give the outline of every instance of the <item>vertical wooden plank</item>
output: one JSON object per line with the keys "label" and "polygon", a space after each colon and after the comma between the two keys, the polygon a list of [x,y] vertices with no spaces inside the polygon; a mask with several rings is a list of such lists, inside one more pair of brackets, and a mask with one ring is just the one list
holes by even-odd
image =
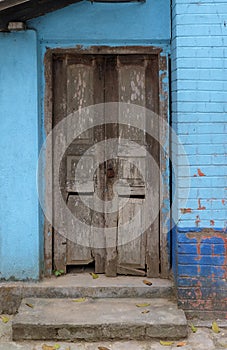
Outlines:
{"label": "vertical wooden plank", "polygon": [[[99,235],[95,234],[93,238],[94,244],[93,255],[95,259],[95,273],[105,273],[106,258],[105,243],[105,223],[104,206],[104,202],[103,205],[102,212],[94,210],[92,220],[92,225],[99,228]],[[96,56],[94,62],[95,66],[94,71],[94,104],[104,103],[104,81],[105,77],[103,69],[103,56]],[[98,164],[100,158],[104,157],[105,151],[103,147],[99,142],[105,139],[104,116],[104,106],[99,109],[100,112],[99,119],[103,121],[103,125],[99,125],[94,128],[94,144],[96,144],[96,148],[97,152],[95,156],[95,160]],[[96,171],[95,182],[95,191],[98,198],[104,201],[105,199],[105,174],[104,163],[100,163]],[[96,199],[94,199],[94,208],[97,207],[96,203]]]}
{"label": "vertical wooden plank", "polygon": [[[47,136],[52,130],[53,116],[53,84],[52,79],[53,73],[53,69],[52,65],[53,61],[52,52],[48,51],[45,56],[44,62],[45,70],[45,79],[46,83],[45,96],[45,104],[44,108],[45,116],[45,130]],[[53,267],[53,246],[52,242],[53,238],[53,230],[52,226],[45,216],[44,221],[44,277],[50,277],[52,273]],[[53,163],[52,154],[52,147],[50,147],[45,156],[46,157],[45,178],[45,194],[43,194],[45,197],[45,204],[48,201],[50,212],[52,213],[53,208],[52,207],[53,203],[52,196],[52,180],[53,176],[52,171],[52,161]]]}
{"label": "vertical wooden plank", "polygon": [[[105,272],[106,276],[112,276],[112,277],[117,275],[117,232],[118,212],[117,211],[110,213],[105,212],[105,227],[106,249],[106,261]],[[117,61],[116,56],[106,56],[105,59],[105,93],[104,95],[105,103],[118,101],[117,74]],[[105,208],[113,209],[113,206],[110,206],[110,203],[113,198],[114,194],[113,190],[113,186],[118,177],[118,162],[116,158],[114,159],[110,159],[106,161],[105,178],[105,198],[106,204]],[[105,119],[107,119],[109,113],[116,115],[116,123],[110,124],[105,125],[106,148],[108,147],[108,139],[114,138],[118,138],[118,112],[117,105],[110,110],[109,107],[105,108]],[[117,149],[113,150],[106,149],[107,153],[108,154],[114,152],[117,156]],[[109,233],[108,228],[112,227],[111,234]]]}
{"label": "vertical wooden plank", "polygon": [[[56,220],[62,224],[60,228],[63,233],[65,230],[65,220],[63,211],[61,207],[61,202],[56,188],[60,187],[61,192],[64,199],[66,202],[67,194],[65,188],[66,170],[65,159],[62,160],[60,168],[58,174],[58,169],[56,169],[55,164],[57,164],[61,153],[63,148],[65,149],[66,141],[66,130],[62,130],[62,133],[54,136],[53,143],[53,204],[54,202],[53,211],[53,226],[55,227]],[[67,87],[66,64],[66,58],[59,59],[54,60],[53,82],[54,92],[53,124],[53,127],[57,125],[67,114]],[[53,245],[54,255],[54,269],[60,269],[66,271],[66,238],[54,229],[54,241]]]}
{"label": "vertical wooden plank", "polygon": [[[119,216],[118,239],[118,273],[140,275],[145,275],[145,257],[146,233],[134,238],[132,232],[128,232],[121,225],[131,220],[135,215],[137,210],[141,209],[143,199],[140,196],[140,188],[143,192],[146,183],[145,158],[145,152],[139,152],[138,147],[134,150],[123,150],[123,153],[119,152],[119,174],[122,181],[126,180],[130,185],[132,189],[138,196],[138,198],[129,198],[125,208],[121,210]],[[121,102],[134,103],[144,107],[146,102],[146,92],[145,79],[146,62],[143,56],[123,56],[118,59],[119,79],[119,98]],[[145,118],[141,118],[141,124],[142,130],[129,126],[120,126],[119,135],[123,138],[134,141],[141,145],[145,145]],[[144,213],[141,213],[140,220],[137,221],[138,226],[134,231],[139,231],[144,220]],[[129,233],[133,237],[128,237],[128,243],[123,245],[121,244]],[[128,113],[127,118],[130,122],[130,115],[127,110],[123,113]]]}
{"label": "vertical wooden plank", "polygon": [[161,144],[165,146],[160,152],[160,167],[162,175],[162,198],[160,198],[160,240],[161,262],[161,277],[166,278],[169,276],[170,267],[169,264],[169,257],[167,235],[169,230],[168,223],[170,219],[170,202],[169,205],[166,209],[166,204],[170,199],[170,195],[169,190],[170,186],[169,181],[169,144],[168,109],[169,104],[168,101],[168,85],[166,84],[166,80],[168,77],[168,73],[167,56],[159,56],[159,68],[162,73],[159,78],[160,102],[160,109],[159,113],[162,118],[159,128]]}
{"label": "vertical wooden plank", "polygon": [[[159,214],[151,224],[147,230],[146,262],[147,266],[147,277],[158,277],[160,272],[160,239]],[[153,112],[158,113],[159,111],[159,81],[158,76],[159,72],[157,58],[147,56],[146,79],[146,107]],[[152,166],[147,169],[147,180],[152,186],[152,191],[157,194],[157,201],[153,204],[154,208],[159,207],[159,201],[160,183],[159,178],[156,173],[155,169]],[[159,168],[160,163],[159,158],[160,149],[158,141],[148,133],[146,136],[147,142],[147,150],[151,155],[155,161]],[[158,139],[159,135],[159,125],[157,125],[157,119],[153,120],[150,120],[150,114],[149,112],[146,119],[147,123],[147,129],[152,130],[152,134],[157,136]]]}

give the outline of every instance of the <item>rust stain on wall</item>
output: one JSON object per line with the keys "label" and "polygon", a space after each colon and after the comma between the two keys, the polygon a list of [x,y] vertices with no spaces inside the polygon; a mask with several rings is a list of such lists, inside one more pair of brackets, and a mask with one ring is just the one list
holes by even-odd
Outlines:
{"label": "rust stain on wall", "polygon": [[[199,242],[198,241],[196,245],[197,251],[197,258],[196,256],[195,261],[200,261],[201,259],[201,243]],[[200,271],[200,266],[198,265],[197,269],[198,269],[198,274]],[[199,267],[199,270],[198,268]]]}
{"label": "rust stain on wall", "polygon": [[195,223],[198,228],[200,222],[201,222],[199,215],[197,215],[196,218]]}
{"label": "rust stain on wall", "polygon": [[[223,277],[221,278],[227,279],[227,238],[226,234],[219,232],[216,231],[212,229],[204,229],[200,231],[202,232],[191,232],[186,234],[186,236],[190,239],[196,239],[197,243],[197,253],[198,255],[201,254],[200,247],[202,240],[211,239],[214,237],[219,238],[223,241],[223,244],[225,252],[224,257],[225,255],[225,259],[222,266],[219,267],[222,269],[223,269]],[[214,276],[212,277],[214,278],[216,277]],[[210,276],[211,279],[212,276]]]}
{"label": "rust stain on wall", "polygon": [[180,208],[181,213],[183,214],[192,213],[192,209],[190,208]]}
{"label": "rust stain on wall", "polygon": [[198,176],[202,177],[203,176],[207,176],[198,168],[197,170]]}
{"label": "rust stain on wall", "polygon": [[198,202],[198,208],[196,209],[200,210],[204,210],[207,208],[205,206],[201,206],[201,200],[199,197]]}

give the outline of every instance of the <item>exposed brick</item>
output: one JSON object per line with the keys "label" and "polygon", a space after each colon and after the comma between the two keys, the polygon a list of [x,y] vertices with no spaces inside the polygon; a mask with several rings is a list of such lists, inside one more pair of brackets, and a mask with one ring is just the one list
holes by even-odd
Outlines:
{"label": "exposed brick", "polygon": [[[189,165],[189,171],[185,171],[185,158],[182,148],[178,147],[176,141],[172,147],[175,167],[174,172],[178,176],[174,178],[174,185],[177,189],[177,197],[174,212],[178,217],[178,226],[173,232],[173,239],[175,250],[173,255],[174,269],[178,291],[179,305],[190,312],[190,316],[196,313],[202,318],[202,313],[221,312],[227,318],[227,256],[227,234],[226,230],[227,208],[225,203],[227,195],[227,166],[226,158],[227,150],[226,139],[227,109],[226,105],[227,97],[227,63],[225,58],[227,54],[227,34],[226,25],[227,3],[221,0],[202,0],[198,2],[190,0],[173,0],[172,7],[172,110],[173,126],[187,153]],[[182,211],[182,208],[191,208],[190,212]]]}

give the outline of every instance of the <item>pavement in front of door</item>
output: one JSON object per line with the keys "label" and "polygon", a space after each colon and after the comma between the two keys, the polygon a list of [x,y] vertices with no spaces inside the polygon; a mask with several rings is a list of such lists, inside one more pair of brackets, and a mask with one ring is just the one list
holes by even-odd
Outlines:
{"label": "pavement in front of door", "polygon": [[182,341],[174,341],[171,346],[161,345],[159,341],[155,340],[143,342],[132,341],[88,343],[76,342],[77,343],[51,342],[47,341],[43,342],[28,341],[24,342],[12,342],[12,322],[13,316],[7,316],[9,320],[6,324],[2,321],[5,319],[0,317],[0,350],[52,350],[56,349],[63,350],[166,350],[175,350],[181,348],[185,350],[220,350],[227,347],[227,324],[220,322],[220,333],[217,334],[212,331],[211,326],[211,322],[207,321],[197,328],[197,332],[194,334],[189,326],[189,335],[187,339],[182,339]]}

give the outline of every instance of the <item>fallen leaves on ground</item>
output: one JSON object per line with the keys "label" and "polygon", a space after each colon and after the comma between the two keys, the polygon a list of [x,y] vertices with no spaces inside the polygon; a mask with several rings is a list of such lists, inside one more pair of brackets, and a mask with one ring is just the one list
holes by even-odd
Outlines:
{"label": "fallen leaves on ground", "polygon": [[164,341],[160,340],[160,344],[163,346],[169,346],[173,345],[174,342],[172,341]]}
{"label": "fallen leaves on ground", "polygon": [[179,344],[178,342],[176,346],[178,347],[182,347],[188,344],[186,343],[188,342],[179,342]]}
{"label": "fallen leaves on ground", "polygon": [[225,348],[226,349],[227,348],[227,344],[220,343],[221,347],[221,348]]}
{"label": "fallen leaves on ground", "polygon": [[220,333],[220,330],[218,325],[215,321],[213,322],[212,323],[212,329],[214,333]]}
{"label": "fallen leaves on ground", "polygon": [[31,308],[34,308],[34,305],[30,303],[26,303],[25,305]]}
{"label": "fallen leaves on ground", "polygon": [[196,333],[197,332],[197,328],[192,324],[191,325],[191,329],[193,333]]}
{"label": "fallen leaves on ground", "polygon": [[143,283],[146,285],[151,286],[152,284],[152,282],[147,280],[143,280]]}
{"label": "fallen leaves on ground", "polygon": [[138,307],[147,307],[151,305],[148,303],[140,303],[135,305]]}
{"label": "fallen leaves on ground", "polygon": [[53,346],[49,346],[45,344],[42,346],[42,349],[45,350],[54,350]]}
{"label": "fallen leaves on ground", "polygon": [[140,313],[145,314],[146,314],[150,312],[150,310],[145,310]]}
{"label": "fallen leaves on ground", "polygon": [[82,298],[73,299],[73,302],[85,302],[86,300],[86,298],[84,297],[80,297]]}
{"label": "fallen leaves on ground", "polygon": [[42,350],[56,350],[60,349],[60,345],[58,344],[56,344],[52,346],[53,345],[48,345],[44,344],[42,347]]}
{"label": "fallen leaves on ground", "polygon": [[110,349],[106,347],[101,346],[97,348],[100,350],[110,350]]}
{"label": "fallen leaves on ground", "polygon": [[9,317],[5,316],[1,316],[2,322],[4,323],[8,323],[9,321]]}
{"label": "fallen leaves on ground", "polygon": [[90,273],[90,275],[91,275],[93,279],[95,279],[100,278],[98,277],[100,276],[95,273]]}

